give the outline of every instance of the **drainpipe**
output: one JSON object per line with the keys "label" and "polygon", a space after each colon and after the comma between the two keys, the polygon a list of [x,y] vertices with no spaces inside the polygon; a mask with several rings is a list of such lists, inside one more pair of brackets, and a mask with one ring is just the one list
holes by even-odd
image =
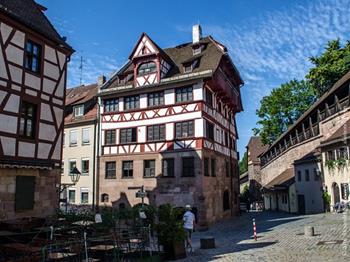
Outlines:
{"label": "drainpipe", "polygon": [[[229,165],[230,177],[230,181],[231,199],[230,203],[231,209],[231,217],[232,217],[234,213],[233,212],[233,193],[234,195],[233,188],[233,181],[232,164],[232,158],[231,147],[233,147],[233,146],[232,142],[230,138],[231,130],[231,121],[233,112],[231,111],[228,122],[229,122],[229,137],[230,143],[228,144],[232,146],[230,147],[229,145],[229,154],[230,160]],[[238,201],[237,199],[237,202],[239,205]]]}
{"label": "drainpipe", "polygon": [[99,206],[99,186],[100,168],[100,143],[101,125],[100,120],[101,110],[100,112],[101,104],[101,98],[102,97],[98,96],[97,107],[98,105],[97,116],[97,123],[96,127],[97,129],[97,133],[95,141],[97,141],[96,144],[96,153],[95,157],[96,165],[96,182],[95,186],[96,190],[96,200],[95,205],[98,206]]}
{"label": "drainpipe", "polygon": [[[94,160],[93,163],[93,193],[92,206],[94,213],[95,211],[96,201],[96,145],[95,143],[96,139],[94,139],[94,141],[93,146],[94,144],[93,153]],[[94,138],[96,138],[96,128],[97,120],[95,120],[94,123]]]}

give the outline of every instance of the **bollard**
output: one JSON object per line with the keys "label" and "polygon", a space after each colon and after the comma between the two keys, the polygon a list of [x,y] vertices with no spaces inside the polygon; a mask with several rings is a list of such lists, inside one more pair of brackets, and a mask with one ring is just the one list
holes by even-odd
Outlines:
{"label": "bollard", "polygon": [[310,226],[305,226],[304,229],[304,235],[308,237],[314,236],[314,227]]}
{"label": "bollard", "polygon": [[257,241],[257,237],[256,226],[255,219],[253,219],[253,228],[254,236],[254,240]]}

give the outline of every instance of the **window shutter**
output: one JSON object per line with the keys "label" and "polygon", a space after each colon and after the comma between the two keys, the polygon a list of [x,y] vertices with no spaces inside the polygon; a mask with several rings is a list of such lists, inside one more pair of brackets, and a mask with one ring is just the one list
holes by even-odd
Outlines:
{"label": "window shutter", "polygon": [[33,176],[17,176],[16,178],[16,182],[15,203],[15,209],[16,211],[21,210],[32,210],[34,207],[35,184],[35,177]]}

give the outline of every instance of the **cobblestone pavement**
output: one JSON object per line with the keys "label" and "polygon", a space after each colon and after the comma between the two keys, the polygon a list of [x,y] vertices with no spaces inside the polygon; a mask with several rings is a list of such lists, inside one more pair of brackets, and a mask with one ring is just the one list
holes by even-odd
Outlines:
{"label": "cobblestone pavement", "polygon": [[[327,261],[335,261],[340,262],[345,261],[350,262],[350,211],[349,213],[337,214],[332,213],[300,216],[276,212],[260,212],[246,213],[239,217],[218,223],[205,232],[195,232],[193,235],[194,254],[181,261],[281,261],[316,261],[320,262]],[[215,237],[216,244],[217,248],[206,250],[200,249],[200,237],[211,236]],[[303,235],[305,225],[314,226],[315,230],[315,237],[307,237]],[[253,241],[252,228],[252,217],[256,220],[258,236],[258,241]],[[342,244],[328,243],[324,245],[319,244],[320,241],[334,241],[337,240],[342,240]]]}

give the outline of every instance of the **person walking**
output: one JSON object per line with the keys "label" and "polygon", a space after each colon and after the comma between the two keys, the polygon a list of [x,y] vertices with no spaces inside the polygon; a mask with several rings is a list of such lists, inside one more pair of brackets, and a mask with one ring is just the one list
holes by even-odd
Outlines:
{"label": "person walking", "polygon": [[186,241],[186,248],[190,248],[190,252],[193,252],[192,242],[191,239],[194,227],[195,221],[195,216],[191,211],[191,207],[190,205],[186,205],[186,211],[184,215],[183,216],[184,228],[186,232],[187,236]]}

